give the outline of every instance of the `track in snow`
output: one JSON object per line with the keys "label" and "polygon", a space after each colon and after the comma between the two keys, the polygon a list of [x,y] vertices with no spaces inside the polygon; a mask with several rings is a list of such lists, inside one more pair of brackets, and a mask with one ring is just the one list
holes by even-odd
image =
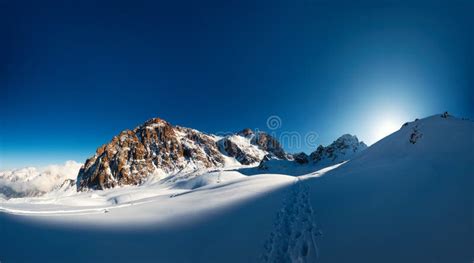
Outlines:
{"label": "track in snow", "polygon": [[261,258],[261,262],[315,262],[318,257],[318,250],[316,242],[316,238],[322,235],[316,223],[314,213],[309,198],[308,186],[303,181],[298,178],[288,191],[283,202],[283,207],[278,211],[274,224],[274,228],[264,246],[264,252]]}

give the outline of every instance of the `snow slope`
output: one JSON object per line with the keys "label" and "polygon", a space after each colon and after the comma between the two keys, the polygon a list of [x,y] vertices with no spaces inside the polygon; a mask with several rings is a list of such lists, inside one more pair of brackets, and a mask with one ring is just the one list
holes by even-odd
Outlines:
{"label": "snow slope", "polygon": [[[182,189],[169,188],[159,189],[149,186],[119,188],[81,194],[63,205],[20,203],[2,204],[5,213],[0,213],[0,252],[2,261],[34,261],[61,262],[66,258],[70,261],[89,261],[93,259],[109,262],[152,261],[165,262],[257,262],[261,256],[264,244],[273,229],[272,224],[284,198],[287,194],[286,187],[292,185],[297,180],[293,177],[278,175],[259,175],[250,177],[242,176],[226,181],[224,177],[233,176],[224,172],[223,181],[196,188],[192,185]],[[82,202],[78,205],[71,202],[96,198],[96,204]],[[109,200],[117,200],[117,204],[112,204]],[[27,253],[21,253],[24,249]]]}
{"label": "snow slope", "polygon": [[[59,195],[12,199],[0,203],[0,257],[2,261],[34,261],[63,262],[64,258],[74,262],[89,261],[93,258],[108,262],[152,261],[167,262],[259,262],[264,258],[273,259],[278,256],[277,250],[269,250],[270,246],[281,250],[282,244],[271,239],[272,233],[275,237],[291,218],[312,219],[307,222],[308,227],[314,227],[314,232],[304,233],[297,237],[298,229],[296,224],[292,231],[293,235],[285,237],[293,244],[291,248],[293,259],[308,259],[316,257],[317,227],[313,214],[306,212],[310,207],[308,191],[301,195],[299,189],[303,187],[297,177],[266,174],[251,176],[245,176],[234,170],[215,170],[184,175],[180,179],[146,183],[142,186],[128,186],[100,191],[81,192],[74,195]],[[309,176],[321,176],[319,172]]]}
{"label": "snow slope", "polygon": [[48,196],[0,200],[0,260],[7,262],[62,262],[66,259],[73,262],[96,261],[117,262],[144,261],[173,262],[440,262],[473,262],[473,174],[474,124],[470,121],[433,116],[406,125],[398,131],[375,144],[350,161],[299,177],[270,174],[244,176],[237,170],[207,170],[149,182],[140,187],[129,186],[99,191],[84,192],[71,195],[52,194]]}
{"label": "snow slope", "polygon": [[[436,115],[425,119],[409,123],[398,131],[376,143],[354,159],[319,178],[311,179],[307,181],[311,190],[311,201],[324,235],[320,244],[320,262],[471,262],[474,258],[473,203],[474,151],[474,125],[472,121],[456,119],[452,117],[444,118]],[[415,130],[421,135],[414,145],[410,139]]]}

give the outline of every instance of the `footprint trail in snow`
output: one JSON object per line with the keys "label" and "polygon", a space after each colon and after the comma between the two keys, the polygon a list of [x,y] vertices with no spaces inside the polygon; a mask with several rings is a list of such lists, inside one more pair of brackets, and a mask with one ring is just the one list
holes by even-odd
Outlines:
{"label": "footprint trail in snow", "polygon": [[321,236],[321,232],[318,228],[310,201],[308,187],[303,181],[298,178],[288,191],[284,199],[282,208],[278,211],[274,224],[274,228],[264,246],[264,252],[261,258],[261,262],[316,262],[318,257],[318,250],[316,242],[316,238]]}

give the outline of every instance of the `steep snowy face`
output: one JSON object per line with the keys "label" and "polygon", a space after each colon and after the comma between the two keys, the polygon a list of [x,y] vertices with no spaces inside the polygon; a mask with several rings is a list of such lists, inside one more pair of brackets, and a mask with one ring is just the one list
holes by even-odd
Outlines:
{"label": "steep snowy face", "polygon": [[224,159],[217,147],[214,137],[192,129],[174,126],[161,119],[156,118],[148,121],[133,130],[127,130],[123,131],[108,143],[98,148],[95,155],[87,160],[79,172],[77,182],[77,190],[92,189],[102,189],[114,187],[120,185],[134,185],[142,183],[145,178],[152,174],[170,174],[178,172],[184,169],[190,169],[216,167],[224,165]]}
{"label": "steep snowy face", "polygon": [[464,262],[472,260],[472,241],[473,236],[472,214],[474,201],[472,191],[474,172],[474,122],[453,117],[446,114],[441,114],[407,123],[398,131],[382,139],[339,168],[328,172],[325,176],[308,182],[312,190],[311,194],[313,209],[318,212],[318,220],[325,226],[321,229],[325,234],[320,244],[321,254],[320,262],[352,262],[355,254],[364,256],[364,262]]}
{"label": "steep snowy face", "polygon": [[322,166],[327,166],[345,161],[350,159],[368,147],[364,142],[358,140],[357,136],[346,134],[340,137],[328,146],[325,147],[321,145],[315,151],[310,154],[310,160],[315,164]]}
{"label": "steep snowy face", "polygon": [[[361,154],[357,159],[365,160],[370,154],[370,158],[375,159],[387,160],[400,157],[407,158],[407,155],[415,155],[425,158],[434,155],[434,157],[439,158],[439,154],[443,153],[445,158],[450,158],[453,156],[448,156],[448,152],[459,151],[474,143],[474,137],[472,134],[474,123],[472,120],[457,118],[447,113],[435,115],[422,119],[415,119],[414,121],[403,124],[400,130],[384,138],[373,145]],[[464,156],[459,156],[456,158],[461,158],[468,157],[473,158],[473,147],[469,150],[465,150]],[[458,142],[463,140],[464,143]]]}
{"label": "steep snowy face", "polygon": [[183,172],[189,172],[194,170],[226,166],[227,157],[235,159],[238,163],[246,165],[260,162],[266,154],[272,154],[281,157],[286,155],[277,140],[265,133],[255,133],[249,129],[244,130],[236,134],[222,138],[205,134],[196,130],[172,125],[161,119],[156,118],[148,121],[133,130],[126,130],[117,135],[108,143],[98,148],[95,155],[87,160],[79,172],[77,179],[77,191],[88,189],[103,189],[110,188],[120,185],[137,185],[142,183],[152,174],[160,176],[171,175]]}
{"label": "steep snowy face", "polygon": [[226,155],[234,158],[242,164],[246,165],[260,162],[268,154],[280,159],[286,159],[286,154],[278,141],[267,133],[261,132],[255,132],[250,129],[245,129],[235,134],[224,138],[219,141],[221,151]]}

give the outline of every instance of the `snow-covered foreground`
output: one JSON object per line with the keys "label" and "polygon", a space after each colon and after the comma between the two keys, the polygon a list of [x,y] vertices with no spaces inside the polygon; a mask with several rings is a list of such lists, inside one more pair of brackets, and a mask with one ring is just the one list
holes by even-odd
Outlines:
{"label": "snow-covered foreground", "polygon": [[[188,181],[182,181],[173,185],[158,183],[146,186],[130,186],[100,191],[92,191],[63,196],[58,195],[33,198],[12,199],[1,204],[0,211],[26,216],[32,219],[48,222],[55,221],[67,224],[77,223],[99,225],[103,227],[121,227],[131,223],[145,225],[160,223],[161,224],[175,224],[179,221],[186,221],[191,217],[204,216],[206,210],[217,210],[237,204],[251,198],[255,198],[272,190],[292,183],[296,179],[292,177],[280,175],[262,175],[251,177],[246,177],[235,172],[224,171],[201,175]],[[205,177],[219,179],[221,182],[208,182]],[[196,188],[196,184],[206,184]],[[206,182],[192,182],[197,180]]]}
{"label": "snow-covered foreground", "polygon": [[218,171],[184,175],[160,181],[151,181],[142,187],[126,187],[80,193],[52,193],[43,196],[0,201],[0,262],[58,262],[69,261],[150,262],[432,262],[471,262],[474,258],[473,203],[474,124],[470,121],[434,116],[408,124],[395,133],[380,141],[346,163],[298,177],[274,174],[244,176],[236,170]]}
{"label": "snow-covered foreground", "polygon": [[[359,156],[339,168],[329,172],[322,177],[307,181],[311,191],[311,203],[317,214],[317,218],[323,232],[323,236],[320,243],[320,262],[472,262],[474,258],[474,127],[474,122],[450,117],[446,119],[436,116],[409,123],[397,132],[374,144]],[[415,132],[418,138],[414,144],[408,141]]]}
{"label": "snow-covered foreground", "polygon": [[[296,193],[293,189],[300,184],[298,178],[282,175],[268,175],[244,176],[234,171],[217,171],[198,176],[171,188],[162,183],[155,183],[140,187],[126,187],[104,191],[89,192],[66,196],[47,196],[35,198],[12,199],[1,204],[0,223],[1,261],[63,261],[66,256],[69,261],[121,261],[198,262],[252,262],[259,261],[265,257],[272,259],[277,255],[265,254],[265,247],[272,233],[285,225],[276,224],[278,211],[296,204],[284,204],[284,200],[290,200]],[[292,257],[299,257],[302,245],[313,238],[311,233],[302,238]],[[316,173],[312,177],[321,175]],[[22,253],[23,249],[29,253]]]}

